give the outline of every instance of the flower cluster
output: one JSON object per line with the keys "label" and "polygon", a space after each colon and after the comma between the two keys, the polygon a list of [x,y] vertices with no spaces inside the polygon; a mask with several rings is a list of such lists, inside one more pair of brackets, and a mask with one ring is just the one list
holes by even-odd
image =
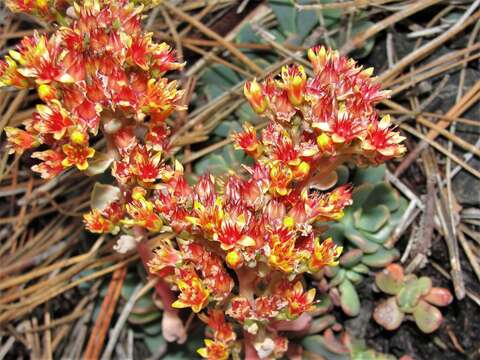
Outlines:
{"label": "flower cluster", "polygon": [[[278,160],[278,150],[273,152],[281,146],[287,151],[280,153],[294,164],[300,164],[300,158],[304,161],[302,170],[317,169],[318,161],[327,158],[336,158],[348,156],[348,160],[360,165],[377,165],[393,158],[402,156],[406,148],[400,144],[404,138],[392,129],[390,119],[388,115],[379,120],[374,105],[387,96],[388,92],[380,90],[380,84],[374,82],[371,77],[373,68],[363,69],[357,65],[355,61],[341,56],[335,51],[328,50],[323,47],[314,47],[307,52],[313,68],[313,77],[309,78],[301,65],[287,66],[283,68],[279,79],[268,78],[264,83],[260,84],[255,81],[246,83],[244,92],[252,107],[257,113],[270,119],[281,127],[296,128],[300,131],[292,134],[298,138],[296,148],[292,148],[291,139],[287,138],[280,144],[273,142],[276,138],[266,138],[260,143],[255,137],[251,128],[238,139],[239,146],[252,156],[272,158],[272,154]],[[265,144],[271,148],[265,150]]]}
{"label": "flower cluster", "polygon": [[[255,164],[225,178],[204,174],[195,185],[188,184],[181,163],[167,164],[165,154],[169,149],[170,130],[165,120],[178,106],[182,94],[176,83],[163,77],[166,72],[181,68],[167,44],[157,44],[141,28],[142,3],[123,0],[89,0],[80,5],[66,1],[10,1],[13,9],[49,18],[62,16],[62,25],[50,36],[37,34],[27,38],[0,63],[0,85],[36,89],[42,102],[23,128],[6,127],[10,151],[20,153],[34,147],[42,147],[31,156],[42,161],[32,169],[49,179],[70,167],[85,170],[109,168],[118,185],[110,201],[84,215],[85,226],[90,232],[117,234],[122,230],[126,237],[147,239],[148,234],[170,233],[159,241],[148,263],[149,272],[160,277],[178,295],[171,305],[174,309],[190,308],[208,327],[205,345],[197,351],[203,358],[222,359],[252,352],[265,359],[281,358],[289,347],[283,331],[307,325],[316,303],[316,291],[306,287],[305,275],[317,273],[326,266],[335,266],[343,248],[323,234],[329,222],[338,221],[352,201],[350,185],[332,188],[336,180],[336,168],[343,163],[377,164],[403,154],[402,137],[391,128],[388,116],[378,120],[375,104],[387,95],[372,79],[370,69],[364,70],[354,62],[324,48],[313,48],[308,53],[314,72],[314,78],[308,78],[302,66],[285,66],[278,78],[268,78],[264,83],[246,82],[245,94],[256,113],[269,118],[269,124],[260,134],[249,124],[244,124],[244,131],[233,136],[235,146],[254,158]],[[108,154],[95,150],[92,144],[99,133],[105,138]],[[241,327],[243,335],[233,329]]]}
{"label": "flower cluster", "polygon": [[[157,44],[152,41],[152,34],[143,33],[140,22],[142,6],[136,6],[125,0],[108,1],[94,0],[71,8],[75,17],[68,26],[60,27],[50,36],[37,34],[26,38],[0,63],[0,85],[22,88],[36,88],[44,104],[38,105],[31,119],[24,123],[24,129],[6,127],[11,151],[20,153],[27,149],[44,144],[50,149],[36,152],[31,156],[43,161],[32,168],[46,178],[50,178],[72,166],[85,170],[105,154],[98,154],[90,145],[90,138],[95,137],[100,127],[110,143],[123,152],[127,152],[134,158],[150,155],[149,150],[158,152],[164,149],[168,132],[163,121],[177,106],[183,91],[176,90],[176,82],[161,78],[166,71],[177,69],[183,65],[176,62],[172,51],[165,43]],[[146,149],[135,143],[133,130],[142,126],[147,133]],[[22,2],[23,4],[39,6],[45,2]],[[149,160],[149,164],[154,164],[156,160]]]}

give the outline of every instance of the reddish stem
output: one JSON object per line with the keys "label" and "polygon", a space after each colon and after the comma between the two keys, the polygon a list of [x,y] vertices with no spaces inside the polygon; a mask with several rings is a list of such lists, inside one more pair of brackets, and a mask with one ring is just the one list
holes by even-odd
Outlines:
{"label": "reddish stem", "polygon": [[252,343],[252,335],[245,331],[244,330],[244,334],[245,360],[260,360],[260,358],[255,348]]}

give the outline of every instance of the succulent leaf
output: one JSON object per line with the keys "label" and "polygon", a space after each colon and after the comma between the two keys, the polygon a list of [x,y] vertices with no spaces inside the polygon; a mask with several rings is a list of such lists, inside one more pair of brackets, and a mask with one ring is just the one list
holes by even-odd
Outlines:
{"label": "succulent leaf", "polygon": [[453,297],[451,293],[448,289],[436,287],[432,287],[429,292],[423,299],[433,305],[440,306],[446,306],[450,304],[453,300]]}
{"label": "succulent leaf", "polygon": [[349,228],[347,229],[346,229],[344,234],[347,239],[365,253],[369,254],[371,253],[375,253],[379,248],[380,250],[380,245],[372,242],[366,239],[365,236],[355,229]]}
{"label": "succulent leaf", "polygon": [[361,261],[363,254],[363,252],[359,249],[351,249],[343,255],[341,256],[340,261],[340,265],[343,267],[347,268],[351,268],[356,265]]}
{"label": "succulent leaf", "polygon": [[381,268],[386,266],[396,260],[400,255],[397,249],[393,248],[394,249],[388,249],[381,247],[375,253],[369,254],[364,255],[362,259],[363,263],[370,267]]}
{"label": "succulent leaf", "polygon": [[400,265],[396,264],[392,264],[386,267],[383,271],[378,272],[375,277],[375,283],[378,288],[382,291],[388,294],[393,295],[398,294],[403,287],[403,283],[404,279],[403,269]]}
{"label": "succulent leaf", "polygon": [[381,204],[386,205],[391,212],[397,210],[400,204],[400,194],[389,184],[385,182],[381,182],[376,184],[375,184],[371,194],[365,202],[363,206],[365,208],[373,207]]}
{"label": "succulent leaf", "polygon": [[360,274],[354,271],[346,271],[346,276],[354,285],[358,284],[362,282],[364,278],[363,275]]}
{"label": "succulent leaf", "polygon": [[352,197],[353,203],[350,209],[357,209],[363,206],[364,203],[368,198],[372,192],[374,188],[374,186],[370,183],[361,183],[363,184],[357,186],[352,193]]}
{"label": "succulent leaf", "polygon": [[360,168],[356,170],[355,175],[353,181],[356,185],[362,184],[367,182],[372,183],[377,183],[384,180],[385,174],[385,169],[386,169],[385,165],[381,165],[376,167]]}
{"label": "succulent leaf", "polygon": [[410,313],[420,300],[422,296],[426,295],[430,290],[432,286],[432,282],[430,278],[426,277],[422,277],[420,278],[411,278],[406,280],[403,287],[397,295],[398,302],[400,307],[402,311]]}
{"label": "succulent leaf", "polygon": [[418,304],[414,307],[413,311],[413,315],[415,322],[421,331],[425,333],[429,333],[433,332],[438,329],[443,319],[441,312],[435,307],[423,300],[420,300]]}
{"label": "succulent leaf", "polygon": [[354,214],[355,221],[355,225],[358,229],[366,231],[372,233],[379,231],[381,227],[385,225],[388,220],[390,216],[390,211],[386,205],[376,205],[378,206],[368,208],[358,209]]}
{"label": "succulent leaf", "polygon": [[398,328],[402,322],[404,318],[404,314],[399,308],[395,297],[391,297],[383,301],[376,306],[373,313],[373,317],[376,322],[383,327],[388,330],[394,330]]}
{"label": "succulent leaf", "polygon": [[341,294],[340,300],[342,309],[344,313],[350,316],[357,316],[360,311],[360,300],[358,295],[353,285],[350,280],[346,279],[339,285],[340,294]]}

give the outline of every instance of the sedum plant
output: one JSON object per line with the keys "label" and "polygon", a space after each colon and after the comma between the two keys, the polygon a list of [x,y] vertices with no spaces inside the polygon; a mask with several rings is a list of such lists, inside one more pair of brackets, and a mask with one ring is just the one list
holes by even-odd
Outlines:
{"label": "sedum plant", "polygon": [[[352,178],[354,189],[352,193],[353,204],[344,210],[344,215],[340,221],[332,224],[323,236],[331,236],[336,243],[344,246],[344,251],[339,260],[339,266],[326,268],[321,274],[315,275],[319,281],[318,286],[322,292],[328,293],[335,304],[341,307],[344,313],[350,316],[357,316],[361,309],[360,298],[355,288],[356,285],[360,284],[369,273],[371,268],[382,268],[394,262],[399,256],[398,250],[394,248],[387,248],[383,245],[392,233],[402,217],[407,206],[407,201],[392,187],[384,181],[385,169],[383,165],[375,168],[357,169]],[[342,167],[337,170],[338,174],[338,185],[346,182],[349,178],[349,171]]]}
{"label": "sedum plant", "polygon": [[[0,85],[36,89],[43,102],[21,128],[6,128],[10,151],[19,154],[32,148],[38,148],[31,156],[41,161],[31,168],[48,180],[73,167],[93,176],[110,170],[114,184],[96,184],[92,194],[92,210],[84,216],[85,227],[92,232],[118,236],[116,248],[120,253],[136,249],[150,275],[158,277],[155,290],[163,303],[162,334],[167,341],[185,342],[186,332],[179,310],[188,307],[207,325],[207,340],[197,353],[208,359],[245,358],[281,358],[288,350],[287,332],[308,331],[317,302],[316,289],[309,287],[306,276],[337,265],[343,248],[330,237],[319,240],[330,224],[340,221],[346,207],[352,204],[351,185],[342,185],[325,192],[336,180],[336,170],[343,164],[378,165],[404,154],[403,138],[392,129],[388,115],[380,119],[374,106],[388,95],[372,77],[372,69],[364,69],[355,62],[323,47],[312,48],[307,53],[314,72],[310,77],[300,65],[285,66],[279,75],[269,77],[260,84],[256,80],[245,83],[245,95],[254,111],[269,122],[259,135],[252,125],[245,124],[243,132],[233,135],[235,146],[253,159],[253,166],[244,166],[224,176],[205,174],[193,186],[187,182],[181,163],[169,160],[172,129],[166,119],[178,108],[182,93],[175,82],[164,77],[165,72],[182,67],[167,44],[158,44],[141,27],[143,4],[125,0],[89,0],[81,3],[9,1],[14,8],[61,23],[50,35],[35,34],[23,40],[0,64]],[[105,153],[92,143],[99,139],[106,141]],[[148,242],[149,237],[155,237],[154,249]]]}
{"label": "sedum plant", "polygon": [[375,279],[376,286],[383,292],[392,296],[378,304],[374,310],[373,317],[376,322],[388,330],[394,330],[398,328],[407,316],[411,315],[414,321],[420,330],[425,333],[431,333],[438,329],[442,321],[442,315],[437,306],[447,306],[453,300],[453,296],[447,289],[443,288],[433,287],[431,279],[425,276],[419,277],[413,274],[404,274],[404,270],[402,266],[398,264],[391,264],[382,271],[377,273]]}
{"label": "sedum plant", "polygon": [[338,337],[334,334],[332,330],[328,329],[321,335],[316,335],[308,336],[303,339],[302,344],[306,351],[304,355],[306,359],[317,359],[320,355],[320,359],[337,360],[396,360],[394,356],[377,352],[367,347],[364,341],[353,337],[349,333],[344,332]]}

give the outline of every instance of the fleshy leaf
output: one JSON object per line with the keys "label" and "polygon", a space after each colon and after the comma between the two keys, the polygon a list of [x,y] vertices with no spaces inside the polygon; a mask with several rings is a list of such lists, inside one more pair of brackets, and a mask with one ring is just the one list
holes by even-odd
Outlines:
{"label": "fleshy leaf", "polygon": [[86,175],[91,176],[104,173],[109,167],[113,161],[113,156],[109,155],[109,154],[97,151],[96,151],[94,156],[93,158],[89,160],[89,164],[88,168],[84,171]]}
{"label": "fleshy leaf", "polygon": [[363,263],[370,267],[378,268],[382,268],[396,260],[400,255],[397,249],[393,248],[394,249],[386,249],[381,246],[375,253],[364,255],[362,259]]}
{"label": "fleshy leaf", "polygon": [[330,360],[348,360],[351,358],[348,354],[348,349],[341,349],[343,350],[347,350],[340,353],[331,351],[326,345],[324,337],[320,335],[309,336],[305,337],[302,341],[302,345],[306,351]]}
{"label": "fleshy leaf", "polygon": [[446,288],[432,287],[429,292],[423,299],[433,305],[440,306],[446,306],[450,304],[453,300],[453,297],[450,291]]}
{"label": "fleshy leaf", "polygon": [[373,317],[376,322],[383,327],[388,330],[394,330],[398,328],[404,319],[404,315],[399,308],[395,297],[391,297],[377,305],[374,310]]}
{"label": "fleshy leaf", "polygon": [[378,205],[374,207],[368,207],[361,209],[357,210],[354,215],[355,221],[355,226],[359,229],[372,233],[377,232],[388,221],[390,214],[388,207],[384,205]]}
{"label": "fleshy leaf", "polygon": [[390,212],[397,210],[400,204],[400,196],[398,192],[389,184],[385,182],[382,182],[375,185],[373,190],[370,196],[367,200],[363,206],[366,208],[373,207],[377,205],[386,205]]}
{"label": "fleshy leaf", "polygon": [[431,333],[438,329],[443,319],[441,312],[435,307],[429,304],[425,301],[421,300],[415,307],[413,310],[413,316],[417,325],[422,332],[427,333]]}
{"label": "fleshy leaf", "polygon": [[366,239],[361,233],[356,230],[350,228],[345,230],[345,237],[352,243],[365,253],[369,253],[368,254],[376,252],[380,247],[380,245],[372,242]]}
{"label": "fleshy leaf", "polygon": [[347,252],[341,256],[340,261],[340,265],[343,267],[350,268],[358,264],[361,260],[363,253],[360,249],[352,249]]}
{"label": "fleshy leaf", "polygon": [[344,311],[344,313],[350,316],[357,316],[360,311],[360,300],[353,284],[346,278],[339,286],[341,296],[340,298],[342,310]]}
{"label": "fleshy leaf", "polygon": [[391,264],[386,268],[376,274],[375,279],[375,283],[378,288],[385,293],[392,295],[396,295],[402,289],[403,285],[404,278],[403,269],[400,265],[396,264]]}
{"label": "fleshy leaf", "polygon": [[118,187],[111,185],[96,182],[94,186],[91,195],[90,202],[91,208],[102,210],[111,203],[119,199],[120,197],[121,191]]}
{"label": "fleshy leaf", "polygon": [[412,277],[412,278],[406,280],[404,286],[401,290],[397,295],[398,303],[403,312],[412,312],[414,308],[420,300],[422,296],[426,295],[430,290],[432,286],[431,278],[426,277],[422,277],[417,279]]}
{"label": "fleshy leaf", "polygon": [[354,184],[360,184],[368,182],[373,184],[384,180],[385,173],[385,169],[386,169],[385,165],[381,165],[376,167],[370,167],[362,169],[357,169],[355,173],[354,180],[353,179]]}

